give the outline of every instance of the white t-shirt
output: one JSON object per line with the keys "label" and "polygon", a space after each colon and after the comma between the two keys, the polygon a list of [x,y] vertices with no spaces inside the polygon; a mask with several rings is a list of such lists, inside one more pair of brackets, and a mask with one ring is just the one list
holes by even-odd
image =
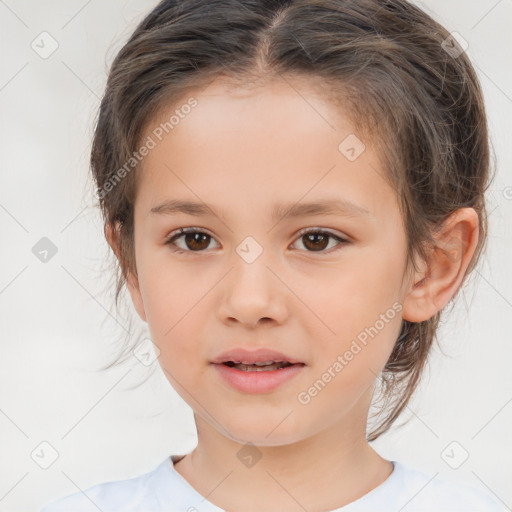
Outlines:
{"label": "white t-shirt", "polygon": [[[212,504],[196,491],[174,468],[174,463],[184,456],[177,455],[166,458],[152,471],[130,479],[106,482],[94,486],[83,492],[75,493],[60,499],[40,510],[40,512],[122,512],[135,511],[144,512],[224,512],[224,510]],[[448,481],[437,477],[432,477],[393,460],[394,469],[390,476],[381,484],[357,500],[332,512],[509,512],[508,508],[490,495],[467,485]]]}

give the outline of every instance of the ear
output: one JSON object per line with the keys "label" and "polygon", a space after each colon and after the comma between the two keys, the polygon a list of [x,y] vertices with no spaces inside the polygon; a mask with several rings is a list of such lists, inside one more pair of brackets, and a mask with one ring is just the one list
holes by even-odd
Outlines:
{"label": "ear", "polygon": [[[142,320],[146,322],[146,316],[139,284],[137,276],[135,276],[130,272],[126,277],[126,284],[136,310]],[[122,257],[119,242],[119,237],[120,225],[117,221],[115,228],[110,223],[106,223],[104,230],[107,241],[114,252],[119,262],[121,263]]]}
{"label": "ear", "polygon": [[413,283],[407,292],[403,302],[403,319],[413,322],[421,322],[429,319],[445,306],[456,293],[464,279],[466,271],[476,248],[479,236],[478,221],[478,215],[473,208],[466,207],[457,210],[445,221],[441,230],[435,237],[435,244],[431,251],[431,255],[428,264],[424,265],[424,269],[415,273]]}

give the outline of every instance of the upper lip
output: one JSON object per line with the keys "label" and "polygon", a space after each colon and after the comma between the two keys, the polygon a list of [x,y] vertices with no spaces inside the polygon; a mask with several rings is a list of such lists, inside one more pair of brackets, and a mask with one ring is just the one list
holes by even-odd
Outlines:
{"label": "upper lip", "polygon": [[221,364],[230,361],[251,364],[258,362],[274,361],[277,362],[284,361],[292,364],[299,363],[305,364],[303,362],[298,360],[283,353],[267,348],[261,348],[250,351],[244,348],[240,347],[224,352],[211,361],[214,364]]}

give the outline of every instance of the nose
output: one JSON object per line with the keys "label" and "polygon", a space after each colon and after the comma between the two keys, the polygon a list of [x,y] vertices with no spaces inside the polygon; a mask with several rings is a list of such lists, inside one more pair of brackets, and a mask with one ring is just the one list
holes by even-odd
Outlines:
{"label": "nose", "polygon": [[270,262],[264,251],[260,256],[251,262],[241,257],[236,256],[233,260],[233,267],[223,281],[220,303],[218,311],[221,321],[230,323],[237,322],[249,328],[254,328],[261,323],[272,323],[281,324],[285,321],[288,314],[287,300],[291,293],[278,274],[275,263]]}

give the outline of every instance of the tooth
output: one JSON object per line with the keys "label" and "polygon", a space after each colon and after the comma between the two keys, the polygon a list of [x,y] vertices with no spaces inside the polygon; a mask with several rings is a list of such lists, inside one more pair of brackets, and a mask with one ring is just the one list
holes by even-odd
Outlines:
{"label": "tooth", "polygon": [[242,363],[233,366],[239,370],[248,371],[259,371],[257,372],[275,370],[285,367],[290,364],[286,362],[276,362],[270,365],[268,364],[264,365],[260,364],[246,364]]}

